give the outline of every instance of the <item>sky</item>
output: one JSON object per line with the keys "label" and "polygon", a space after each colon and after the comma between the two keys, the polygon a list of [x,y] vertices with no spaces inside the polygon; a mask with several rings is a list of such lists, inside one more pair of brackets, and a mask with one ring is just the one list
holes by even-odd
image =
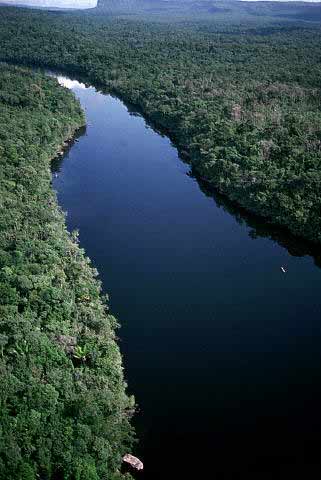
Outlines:
{"label": "sky", "polygon": [[89,8],[97,6],[97,0],[0,0],[0,3],[4,3],[10,5],[21,5],[37,7],[58,8]]}
{"label": "sky", "polygon": [[300,2],[304,1],[306,3],[321,3],[321,0],[240,0],[243,1],[266,1],[283,2],[289,2],[287,3],[302,1]]}
{"label": "sky", "polygon": [[[3,3],[11,5],[22,5],[36,7],[59,8],[92,8],[97,6],[97,0],[0,0],[0,3],[4,4]],[[240,0],[243,1],[269,1],[286,2],[284,1],[293,2],[298,0]],[[305,2],[310,3],[320,3],[321,0],[304,0]]]}

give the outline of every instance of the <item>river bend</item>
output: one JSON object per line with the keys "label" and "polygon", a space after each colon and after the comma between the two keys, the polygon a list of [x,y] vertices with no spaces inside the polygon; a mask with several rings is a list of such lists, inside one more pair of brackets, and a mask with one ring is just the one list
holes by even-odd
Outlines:
{"label": "river bend", "polygon": [[278,478],[270,475],[306,463],[307,446],[321,445],[321,344],[320,251],[312,253],[306,245],[250,216],[246,216],[232,206],[208,193],[189,173],[189,167],[181,161],[177,151],[168,138],[153,130],[143,118],[129,109],[118,99],[60,75],[59,82],[74,91],[86,113],[88,124],[86,131],[59,162],[55,162],[53,183],[61,206],[66,212],[69,230],[79,229],[81,244],[99,272],[104,290],[110,293],[112,311],[123,325],[119,333],[129,391],[135,395],[139,408],[136,420],[140,445],[136,450],[145,462],[144,479],[184,478],[194,470],[198,478],[238,478],[239,474],[263,478]]}

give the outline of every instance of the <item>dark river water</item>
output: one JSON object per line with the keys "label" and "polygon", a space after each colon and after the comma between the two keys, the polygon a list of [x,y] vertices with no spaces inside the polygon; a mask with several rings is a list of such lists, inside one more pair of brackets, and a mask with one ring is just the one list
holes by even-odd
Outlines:
{"label": "dark river water", "polygon": [[88,123],[86,132],[55,167],[58,176],[53,181],[60,205],[67,213],[68,229],[79,229],[81,245],[99,271],[104,290],[110,293],[112,310],[122,325],[119,334],[129,392],[135,395],[139,408],[135,421],[140,442],[135,451],[145,463],[145,471],[136,477],[152,480],[196,478],[209,479],[288,478],[294,473],[321,472],[321,276],[319,252],[312,252],[307,246],[251,217],[246,216],[222,200],[211,195],[188,174],[190,168],[180,160],[177,151],[168,138],[154,131],[143,118],[130,112],[120,100],[59,76],[60,82],[73,89],[86,112]]}

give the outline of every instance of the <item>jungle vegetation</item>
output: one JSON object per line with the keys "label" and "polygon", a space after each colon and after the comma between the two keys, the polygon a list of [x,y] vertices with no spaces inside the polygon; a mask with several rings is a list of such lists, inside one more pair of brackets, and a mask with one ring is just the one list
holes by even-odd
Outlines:
{"label": "jungle vegetation", "polygon": [[[252,4],[229,1],[221,2],[122,0],[101,0],[98,8],[89,12],[50,12],[0,7],[0,60],[25,66],[47,67],[83,77],[100,88],[116,94],[142,111],[152,122],[166,130],[198,176],[233,201],[300,236],[317,243],[321,241],[321,109],[320,101],[321,47],[320,5]],[[114,330],[117,324],[100,292],[100,285],[88,259],[78,245],[76,235],[68,233],[50,184],[50,162],[63,142],[84,124],[84,117],[72,94],[59,87],[54,80],[24,69],[0,65],[0,362],[2,385],[0,396],[0,478],[29,480],[42,479],[91,480],[120,478],[121,457],[132,445],[133,432],[129,422],[134,404],[126,394],[119,351],[115,341]]]}
{"label": "jungle vegetation", "polygon": [[194,171],[220,192],[248,210],[265,217],[270,222],[284,226],[293,233],[317,243],[321,242],[321,115],[320,104],[321,44],[320,5],[226,2],[165,1],[131,0],[101,0],[98,8],[86,13],[45,12],[8,8],[0,8],[0,59],[12,62],[59,69],[75,75],[84,75],[91,82],[135,105],[153,122],[166,130],[192,164]]}
{"label": "jungle vegetation", "polygon": [[97,274],[77,242],[77,233],[67,233],[64,215],[58,206],[51,184],[50,162],[66,139],[71,138],[76,130],[84,125],[85,119],[79,104],[71,92],[59,86],[56,80],[27,70],[0,64],[0,372],[1,378],[0,401],[0,478],[4,480],[68,479],[77,480],[119,479],[128,477],[120,473],[121,460],[132,444],[133,432],[129,422],[134,405],[132,398],[126,395],[120,354],[115,339],[116,320],[108,311],[107,298],[101,296]]}

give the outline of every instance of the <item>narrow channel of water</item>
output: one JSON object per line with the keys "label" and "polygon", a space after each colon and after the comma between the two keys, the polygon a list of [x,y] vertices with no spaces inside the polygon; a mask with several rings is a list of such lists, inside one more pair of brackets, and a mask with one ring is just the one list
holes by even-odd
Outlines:
{"label": "narrow channel of water", "polygon": [[119,334],[130,393],[134,393],[140,408],[136,419],[140,441],[137,451],[145,463],[145,473],[139,476],[152,480],[169,478],[182,479],[195,472],[194,478],[273,478],[305,467],[305,473],[321,456],[321,305],[320,290],[321,270],[304,245],[250,217],[246,217],[221,200],[207,194],[188,173],[189,169],[179,158],[169,139],[152,130],[140,116],[132,114],[121,101],[63,77],[59,77],[60,83],[73,89],[86,112],[88,123],[87,131],[56,166],[57,177],[53,181],[61,207],[67,212],[68,229],[79,229],[81,244],[99,271],[104,289],[110,293],[112,310],[122,324]]}

